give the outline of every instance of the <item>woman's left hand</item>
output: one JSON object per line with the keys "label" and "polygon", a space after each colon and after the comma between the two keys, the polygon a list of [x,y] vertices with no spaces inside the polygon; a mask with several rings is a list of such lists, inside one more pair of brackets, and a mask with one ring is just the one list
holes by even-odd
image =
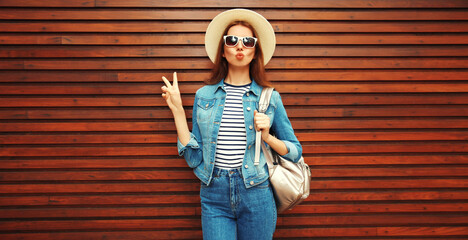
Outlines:
{"label": "woman's left hand", "polygon": [[259,113],[256,109],[254,112],[254,123],[256,131],[261,131],[262,139],[262,140],[267,141],[270,135],[269,133],[270,125],[270,119],[267,115],[263,113]]}

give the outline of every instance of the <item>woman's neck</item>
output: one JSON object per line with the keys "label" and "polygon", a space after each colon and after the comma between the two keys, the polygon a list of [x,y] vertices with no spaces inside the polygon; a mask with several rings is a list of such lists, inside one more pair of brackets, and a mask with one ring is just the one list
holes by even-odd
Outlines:
{"label": "woman's neck", "polygon": [[251,83],[250,75],[249,72],[249,68],[237,69],[234,68],[234,69],[230,67],[228,73],[226,77],[225,82],[232,85],[245,85]]}

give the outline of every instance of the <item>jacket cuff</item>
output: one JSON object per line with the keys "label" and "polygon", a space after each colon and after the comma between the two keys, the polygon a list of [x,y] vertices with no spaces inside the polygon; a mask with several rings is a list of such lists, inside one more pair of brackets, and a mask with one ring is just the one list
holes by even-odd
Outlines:
{"label": "jacket cuff", "polygon": [[292,143],[288,141],[285,141],[283,140],[288,150],[288,153],[282,156],[284,158],[293,161],[291,162],[295,162],[299,161],[300,157],[297,149],[296,146]]}
{"label": "jacket cuff", "polygon": [[178,137],[177,140],[177,144],[179,156],[183,156],[186,149],[189,148],[195,149],[199,148],[199,145],[195,137],[191,132],[190,134],[190,138],[189,142],[184,146],[180,141]]}

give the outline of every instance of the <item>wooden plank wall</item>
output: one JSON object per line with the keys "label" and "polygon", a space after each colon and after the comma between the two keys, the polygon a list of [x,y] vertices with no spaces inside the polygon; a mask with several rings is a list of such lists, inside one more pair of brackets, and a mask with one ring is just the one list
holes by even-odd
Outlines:
{"label": "wooden plank wall", "polygon": [[71,240],[94,239],[186,239],[201,238],[199,199],[199,184],[183,159],[177,156],[175,128],[168,109],[160,96],[161,76],[179,71],[184,103],[190,117],[195,90],[202,86],[211,66],[203,47],[204,31],[211,18],[221,11],[236,7],[252,8],[270,19],[277,33],[277,49],[268,69],[268,75],[281,94],[313,174],[312,193],[305,203],[279,217],[275,238],[402,240],[467,239],[468,235],[468,119],[468,1],[407,0],[226,1],[222,0],[164,1],[136,0],[0,0],[0,239],[62,239]]}

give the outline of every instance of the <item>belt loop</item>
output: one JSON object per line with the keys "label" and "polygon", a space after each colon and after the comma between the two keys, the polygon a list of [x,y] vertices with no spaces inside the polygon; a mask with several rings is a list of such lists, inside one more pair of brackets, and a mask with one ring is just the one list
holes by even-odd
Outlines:
{"label": "belt loop", "polygon": [[242,167],[238,168],[237,169],[238,173],[239,171],[239,175],[242,179],[243,178],[242,169]]}
{"label": "belt loop", "polygon": [[220,175],[220,173],[221,169],[216,167],[214,167],[214,177],[219,177]]}

